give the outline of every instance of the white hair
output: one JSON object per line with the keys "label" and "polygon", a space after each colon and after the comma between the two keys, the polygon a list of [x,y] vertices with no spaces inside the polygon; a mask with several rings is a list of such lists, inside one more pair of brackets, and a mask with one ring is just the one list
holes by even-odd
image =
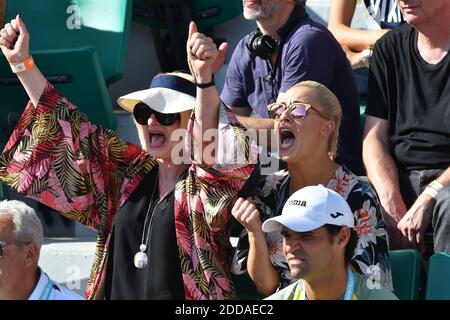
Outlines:
{"label": "white hair", "polygon": [[16,237],[16,240],[23,241],[32,241],[38,248],[39,251],[43,242],[43,228],[41,223],[35,212],[36,211],[24,203],[16,200],[5,200],[0,202],[0,218],[10,218],[13,224],[13,231]]}

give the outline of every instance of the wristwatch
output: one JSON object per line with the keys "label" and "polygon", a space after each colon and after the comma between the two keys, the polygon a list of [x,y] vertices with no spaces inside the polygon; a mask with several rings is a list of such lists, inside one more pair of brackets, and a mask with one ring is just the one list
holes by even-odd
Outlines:
{"label": "wristwatch", "polygon": [[370,65],[370,60],[372,56],[373,51],[371,50],[373,49],[364,49],[360,54],[361,59],[364,64],[368,69]]}

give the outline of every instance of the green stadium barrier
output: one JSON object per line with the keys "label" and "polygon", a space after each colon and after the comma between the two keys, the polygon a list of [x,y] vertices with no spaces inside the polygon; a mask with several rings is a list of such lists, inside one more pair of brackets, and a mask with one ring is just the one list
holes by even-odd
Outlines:
{"label": "green stadium barrier", "polygon": [[[14,0],[7,1],[5,22],[9,22],[19,13],[26,24],[31,36],[30,50],[33,52],[37,50],[63,49],[90,46],[97,50],[104,78],[108,84],[120,79],[124,74],[130,32],[133,0]],[[69,59],[66,63],[72,63]]]}
{"label": "green stadium barrier", "polygon": [[[34,59],[42,72],[49,79],[55,84],[57,90],[63,93],[73,104],[77,105],[80,110],[87,115],[92,123],[99,124],[112,129],[116,128],[116,122],[107,88],[103,78],[100,63],[95,49],[91,47],[82,47],[84,48],[38,51],[34,52]],[[0,59],[0,94],[1,98],[0,119],[0,128],[14,127],[16,123],[11,123],[10,118],[16,118],[16,121],[28,101],[27,95],[15,76],[11,74],[9,66],[5,59]]]}

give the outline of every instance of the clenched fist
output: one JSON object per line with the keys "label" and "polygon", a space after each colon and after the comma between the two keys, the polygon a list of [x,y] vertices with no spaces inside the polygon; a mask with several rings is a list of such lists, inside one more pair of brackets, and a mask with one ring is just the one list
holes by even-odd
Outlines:
{"label": "clenched fist", "polygon": [[245,198],[239,198],[236,202],[232,209],[232,214],[236,219],[239,222],[246,228],[249,233],[262,232],[262,223],[260,217],[260,213],[251,198],[243,199]]}
{"label": "clenched fist", "polygon": [[25,60],[29,57],[29,34],[24,23],[18,14],[15,20],[14,18],[10,23],[5,24],[5,26],[0,31],[0,47],[8,62],[11,63],[19,63]]}

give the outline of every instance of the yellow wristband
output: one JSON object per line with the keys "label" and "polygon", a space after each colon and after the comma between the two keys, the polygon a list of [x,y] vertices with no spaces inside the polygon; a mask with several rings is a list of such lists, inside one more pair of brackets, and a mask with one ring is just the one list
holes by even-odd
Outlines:
{"label": "yellow wristband", "polygon": [[13,73],[17,73],[25,71],[30,69],[34,67],[35,65],[34,61],[32,56],[30,55],[27,59],[19,63],[15,64],[10,64],[11,68]]}

